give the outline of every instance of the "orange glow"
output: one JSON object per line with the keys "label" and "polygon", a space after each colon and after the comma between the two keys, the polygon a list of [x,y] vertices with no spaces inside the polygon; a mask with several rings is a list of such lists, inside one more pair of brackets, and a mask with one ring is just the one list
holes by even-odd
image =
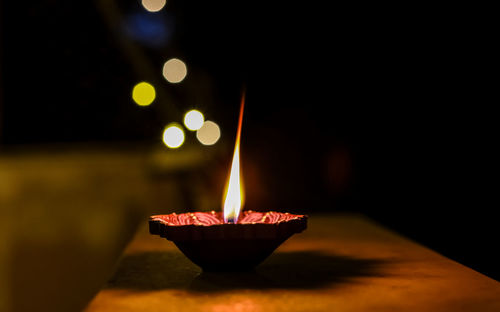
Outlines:
{"label": "orange glow", "polygon": [[232,163],[229,178],[225,190],[225,196],[223,208],[224,222],[229,223],[237,223],[239,215],[244,203],[244,197],[243,184],[240,175],[240,143],[241,131],[244,107],[244,99],[245,95],[243,93],[241,101],[239,119],[236,140]]}

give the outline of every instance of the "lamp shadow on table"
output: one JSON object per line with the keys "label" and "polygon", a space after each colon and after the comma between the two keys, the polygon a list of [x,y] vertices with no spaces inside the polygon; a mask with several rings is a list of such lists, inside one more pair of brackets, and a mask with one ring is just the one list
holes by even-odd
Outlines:
{"label": "lamp shadow on table", "polygon": [[214,273],[210,272],[203,272],[180,253],[172,251],[159,251],[155,252],[146,252],[127,255],[122,259],[113,278],[107,283],[107,288],[131,289],[141,291],[168,289],[177,289],[195,292],[221,292],[239,289],[318,289],[326,286],[330,287],[359,282],[359,278],[366,277],[381,277],[385,276],[382,269],[388,262],[380,259],[355,258],[346,256],[325,254],[317,251],[294,251],[276,252],[253,271],[249,272]]}

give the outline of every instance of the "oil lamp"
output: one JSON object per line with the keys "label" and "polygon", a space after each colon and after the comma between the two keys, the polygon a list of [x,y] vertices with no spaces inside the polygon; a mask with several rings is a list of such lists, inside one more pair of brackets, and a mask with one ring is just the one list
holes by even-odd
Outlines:
{"label": "oil lamp", "polygon": [[205,271],[242,271],[251,270],[266,258],[289,237],[306,229],[307,225],[307,216],[272,211],[268,212],[241,211],[244,201],[243,186],[240,175],[240,142],[244,105],[244,94],[241,101],[239,119],[236,140],[230,172],[225,189],[223,200],[223,212],[199,212],[150,216],[149,222],[150,233],[171,240],[191,261],[199,266]]}

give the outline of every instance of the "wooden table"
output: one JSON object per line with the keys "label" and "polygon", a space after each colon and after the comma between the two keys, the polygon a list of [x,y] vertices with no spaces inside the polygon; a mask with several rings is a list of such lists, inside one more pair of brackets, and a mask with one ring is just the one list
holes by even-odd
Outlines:
{"label": "wooden table", "polygon": [[304,232],[294,236],[285,243],[253,273],[229,274],[204,273],[180,253],[172,242],[148,234],[146,225],[141,229],[126,250],[114,276],[87,307],[87,312],[108,311],[298,311],[473,311],[500,311],[500,283],[388,230],[361,215],[313,215],[309,221],[309,228]]}

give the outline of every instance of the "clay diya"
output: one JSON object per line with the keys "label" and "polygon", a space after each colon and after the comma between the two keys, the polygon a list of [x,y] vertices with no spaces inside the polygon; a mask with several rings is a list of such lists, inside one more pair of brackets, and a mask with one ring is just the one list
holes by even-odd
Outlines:
{"label": "clay diya", "polygon": [[244,104],[244,95],[241,102],[237,136],[229,178],[226,186],[223,213],[215,212],[199,212],[150,216],[149,222],[150,233],[171,240],[191,261],[199,266],[205,271],[244,271],[251,270],[265,259],[279,246],[292,235],[304,231],[307,226],[307,216],[276,212],[262,212],[244,211],[240,214],[243,203],[243,190],[241,186],[239,158],[241,129]]}
{"label": "clay diya", "polygon": [[194,263],[199,266],[205,271],[244,271],[253,269],[266,258],[280,245],[291,236],[306,229],[307,223],[307,216],[275,212],[260,212],[244,211],[237,223],[225,223],[222,214],[213,211],[211,212],[201,212],[177,214],[159,215],[151,216],[149,223],[150,233],[160,236],[174,242],[177,247]]}

